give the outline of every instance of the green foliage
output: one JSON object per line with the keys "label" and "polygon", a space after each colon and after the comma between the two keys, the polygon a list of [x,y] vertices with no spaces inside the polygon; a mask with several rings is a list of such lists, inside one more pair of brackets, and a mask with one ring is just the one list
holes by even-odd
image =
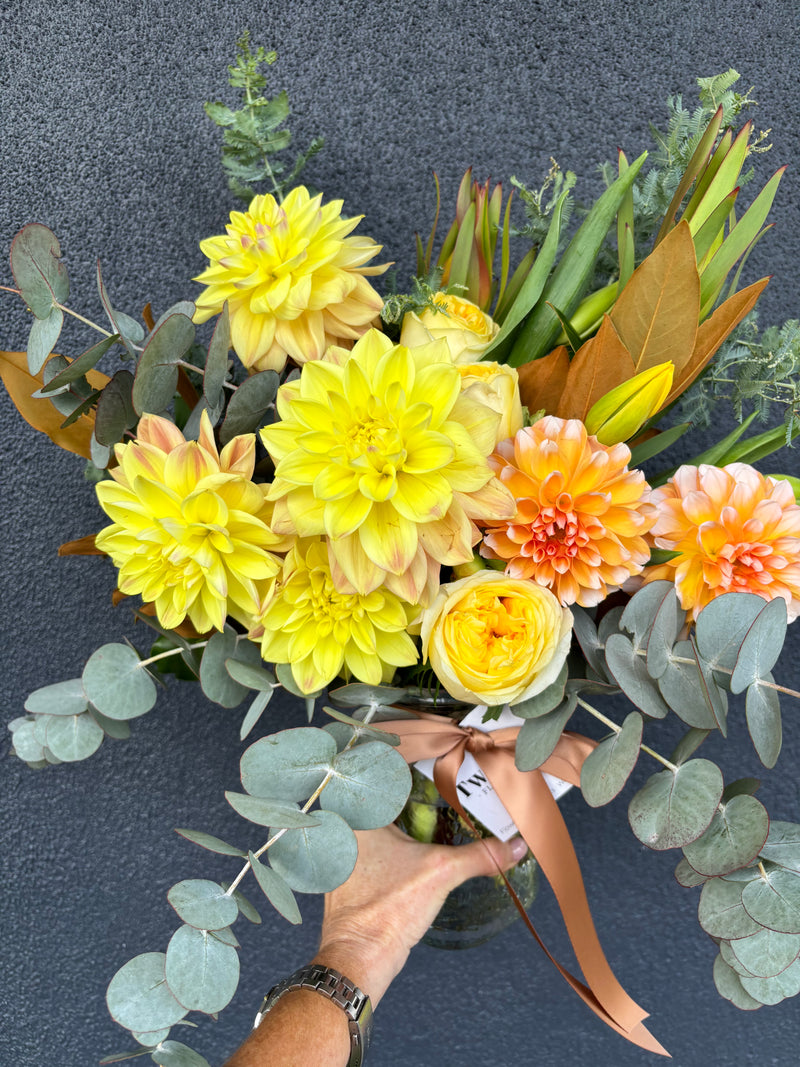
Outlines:
{"label": "green foliage", "polygon": [[332,890],[343,883],[353,871],[357,856],[357,844],[354,832],[341,816],[331,811],[318,812],[319,826],[289,830],[276,837],[270,851],[270,860],[273,868],[293,890],[308,893],[324,893]]}
{"label": "green foliage", "polygon": [[391,292],[386,296],[381,313],[381,319],[386,326],[400,326],[406,313],[411,312],[419,313],[427,309],[442,312],[441,306],[435,302],[438,296],[441,300],[440,288],[441,276],[441,270],[435,269],[428,278],[413,277],[411,293],[403,293]]}
{"label": "green foliage", "polygon": [[238,914],[238,906],[231,896],[226,894],[219,884],[206,879],[191,879],[182,881],[172,886],[168,892],[167,896],[170,903],[184,923],[202,930],[216,930],[232,925]]}
{"label": "green foliage", "polygon": [[529,189],[526,184],[514,176],[510,178],[511,184],[516,188],[525,212],[526,222],[524,226],[512,229],[512,235],[527,238],[536,250],[541,248],[549,230],[554,210],[561,196],[565,193],[561,222],[562,228],[566,229],[574,207],[572,192],[578,177],[571,171],[564,173],[556,160],[551,157],[549,170],[541,186],[535,190]]}
{"label": "green foliage", "polygon": [[[188,1009],[213,1014],[223,1010],[231,1000],[237,988],[239,977],[239,960],[236,948],[215,937],[206,929],[198,929],[191,925],[182,925],[173,935],[166,950],[165,975],[168,986],[178,1000]],[[234,909],[234,919],[238,910],[232,898],[227,898]]]}
{"label": "green foliage", "polygon": [[251,50],[249,32],[245,31],[237,43],[237,56],[235,64],[228,67],[230,86],[241,91],[241,108],[235,111],[220,103],[205,103],[205,111],[210,119],[223,130],[222,166],[228,177],[229,187],[236,196],[248,204],[256,194],[252,183],[268,183],[268,189],[280,203],[296,181],[308,161],[324,146],[321,138],[314,138],[306,150],[298,155],[291,170],[287,173],[285,163],[276,156],[287,149],[291,141],[291,132],[284,126],[290,114],[288,96],[284,90],[271,99],[261,94],[267,85],[267,78],[261,70],[262,64],[270,68],[277,59],[277,53],[259,46],[255,51]]}
{"label": "green foliage", "polygon": [[586,759],[581,770],[581,791],[588,804],[594,808],[610,802],[622,789],[638,761],[643,731],[643,718],[638,712],[631,712],[625,719],[619,732],[606,739]]}

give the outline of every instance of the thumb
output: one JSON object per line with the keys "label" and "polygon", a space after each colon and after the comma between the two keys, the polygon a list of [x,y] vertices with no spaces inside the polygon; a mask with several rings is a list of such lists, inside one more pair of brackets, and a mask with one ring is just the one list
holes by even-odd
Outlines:
{"label": "thumb", "polygon": [[516,837],[507,842],[503,842],[496,838],[492,837],[455,848],[454,886],[472,877],[496,874],[498,866],[505,871],[519,862],[528,853],[528,846],[521,837]]}

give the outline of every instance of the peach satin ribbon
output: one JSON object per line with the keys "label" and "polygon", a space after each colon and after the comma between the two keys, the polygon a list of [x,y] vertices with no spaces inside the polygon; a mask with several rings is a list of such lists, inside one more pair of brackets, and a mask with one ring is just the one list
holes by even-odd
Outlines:
{"label": "peach satin ribbon", "polygon": [[409,764],[435,757],[434,782],[441,796],[472,826],[460,802],[456,787],[456,777],[466,751],[471,753],[512,818],[548,880],[559,905],[575,954],[586,981],[585,985],[559,964],[546,948],[505,876],[506,886],[534,938],[572,988],[600,1018],[629,1041],[649,1051],[670,1056],[642,1024],[648,1014],[629,997],[615,977],[602,951],[590,912],[578,861],[565,822],[541,772],[547,772],[579,787],[581,765],[597,743],[580,735],[565,731],[549,759],[538,769],[521,773],[515,766],[514,751],[519,728],[504,728],[489,732],[461,727],[442,716],[415,712],[415,718],[386,721],[370,725],[400,736],[399,751]]}

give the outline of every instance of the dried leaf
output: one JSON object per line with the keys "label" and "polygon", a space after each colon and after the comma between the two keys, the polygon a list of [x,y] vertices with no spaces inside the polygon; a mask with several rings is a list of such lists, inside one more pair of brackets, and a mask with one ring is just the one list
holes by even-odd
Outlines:
{"label": "dried leaf", "polygon": [[691,355],[680,369],[677,364],[673,386],[664,406],[668,405],[686,390],[709,362],[725,339],[752,309],[769,281],[766,277],[736,293],[728,299],[705,321],[699,326]]}
{"label": "dried leaf", "polygon": [[632,355],[637,373],[671,359],[678,375],[693,351],[700,309],[700,279],[697,270],[694,245],[688,223],[682,220],[640,265],[614,305],[611,316],[620,337]]}
{"label": "dried leaf", "polygon": [[104,555],[105,553],[96,547],[95,542],[96,535],[92,534],[81,538],[64,543],[58,548],[58,556],[91,555]]}
{"label": "dried leaf", "polygon": [[612,389],[633,377],[636,371],[630,351],[622,341],[609,315],[605,315],[597,334],[582,345],[571,361],[557,412],[558,417],[584,419],[593,405]]}
{"label": "dried leaf", "polygon": [[549,415],[557,410],[565,386],[570,364],[567,346],[561,345],[542,358],[522,365],[518,369],[520,397],[522,402],[531,413],[544,409]]}
{"label": "dried leaf", "polygon": [[[43,387],[43,370],[33,376],[28,369],[26,352],[0,352],[0,376],[10,396],[21,415],[33,428],[48,435],[55,444],[64,449],[90,459],[90,441],[95,421],[91,415],[83,415],[66,428],[62,428],[63,417],[49,399],[35,398],[31,395]],[[107,376],[97,371],[91,371],[86,375],[92,389],[102,389],[109,380]]]}

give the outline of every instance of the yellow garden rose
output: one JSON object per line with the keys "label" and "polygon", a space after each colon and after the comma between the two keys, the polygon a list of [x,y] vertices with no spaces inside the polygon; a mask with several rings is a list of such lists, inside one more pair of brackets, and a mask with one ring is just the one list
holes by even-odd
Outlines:
{"label": "yellow garden rose", "polygon": [[568,653],[571,639],[572,615],[549,590],[529,580],[510,578],[489,570],[483,570],[441,587],[435,600],[421,616],[422,651],[447,692],[456,699],[478,704],[498,705],[519,703],[541,692],[556,680]]}
{"label": "yellow garden rose", "polygon": [[452,360],[457,363],[472,363],[479,359],[499,331],[499,326],[474,303],[451,294],[441,293],[434,299],[442,311],[427,308],[420,313],[410,312],[405,315],[402,323],[400,343],[408,347],[420,346],[441,339],[446,339]]}
{"label": "yellow garden rose", "polygon": [[519,390],[518,374],[516,369],[503,364],[484,362],[466,364],[460,363],[456,365],[462,377],[462,394],[480,402],[500,414],[501,418],[497,429],[496,444],[514,436],[523,426],[523,416]]}

